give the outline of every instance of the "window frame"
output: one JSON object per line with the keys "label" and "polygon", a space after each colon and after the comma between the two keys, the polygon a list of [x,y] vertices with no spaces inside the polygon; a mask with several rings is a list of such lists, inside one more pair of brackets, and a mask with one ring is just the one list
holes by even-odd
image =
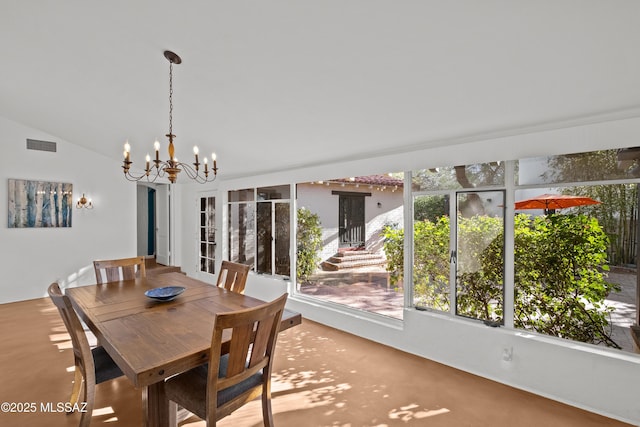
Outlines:
{"label": "window frame", "polygon": [[[258,274],[275,277],[287,278],[291,278],[291,269],[294,267],[291,261],[292,227],[291,223],[292,193],[292,184],[282,184],[282,185],[254,187],[227,191],[226,212],[225,219],[227,223],[227,232],[225,233],[226,243],[226,258],[235,262],[241,262],[233,259],[232,248],[232,224],[231,217],[232,213],[231,206],[245,205],[247,209],[251,209],[252,217],[251,235],[252,243],[251,255],[246,257],[253,260],[250,264],[252,271]],[[276,216],[272,214],[276,211],[276,204],[285,204],[289,205],[289,215],[286,216],[289,223],[289,236],[285,237],[287,247],[288,245],[289,271],[287,274],[276,274],[276,241],[275,237],[276,227]],[[259,257],[259,206],[263,206],[268,204],[271,212],[270,219],[270,258],[271,272],[258,271]],[[265,194],[271,194],[264,191],[271,189],[281,189],[287,192],[287,197],[278,198],[264,197]],[[240,197],[231,197],[232,193]]]}

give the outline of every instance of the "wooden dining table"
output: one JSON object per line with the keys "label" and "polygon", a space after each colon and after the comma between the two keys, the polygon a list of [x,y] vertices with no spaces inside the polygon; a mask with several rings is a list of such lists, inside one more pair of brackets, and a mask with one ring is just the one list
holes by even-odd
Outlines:
{"label": "wooden dining table", "polygon": [[[216,313],[239,310],[265,304],[262,300],[229,291],[179,273],[174,273],[149,275],[145,278],[70,288],[65,291],[77,312],[102,345],[132,383],[142,389],[144,420],[146,426],[167,426],[172,415],[164,403],[164,379],[205,363],[209,360],[214,317]],[[185,288],[184,292],[171,301],[156,301],[144,295],[146,290],[167,286],[180,286]],[[302,323],[300,313],[285,310],[280,327],[281,331]]]}

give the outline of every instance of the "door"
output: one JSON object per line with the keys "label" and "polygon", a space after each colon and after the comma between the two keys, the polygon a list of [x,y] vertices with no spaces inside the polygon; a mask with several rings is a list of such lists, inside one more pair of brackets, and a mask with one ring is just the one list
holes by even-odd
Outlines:
{"label": "door", "polygon": [[358,247],[364,247],[365,239],[365,195],[349,194],[350,195],[341,194],[339,197],[339,248]]}
{"label": "door", "polygon": [[165,265],[171,265],[170,249],[171,245],[170,236],[170,186],[166,184],[160,184],[156,186],[156,259],[157,263]]}
{"label": "door", "polygon": [[199,278],[210,280],[211,275],[215,275],[216,243],[216,222],[215,196],[203,196],[198,198],[198,247],[199,255],[198,268]]}
{"label": "door", "polygon": [[288,276],[290,273],[289,250],[290,244],[290,232],[289,219],[290,215],[289,202],[266,201],[268,202],[257,202],[257,273],[274,274]]}

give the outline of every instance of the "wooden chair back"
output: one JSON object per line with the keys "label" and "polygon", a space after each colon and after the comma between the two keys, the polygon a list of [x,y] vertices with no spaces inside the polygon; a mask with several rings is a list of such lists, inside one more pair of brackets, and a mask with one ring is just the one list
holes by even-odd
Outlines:
{"label": "wooden chair back", "polygon": [[225,260],[223,259],[217,281],[217,286],[225,288],[227,290],[243,294],[245,288],[250,266]]}
{"label": "wooden chair back", "polygon": [[67,296],[63,295],[57,283],[52,283],[48,289],[48,293],[55,306],[57,307],[67,330],[71,338],[75,362],[75,375],[73,388],[70,403],[75,404],[79,401],[81,384],[84,384],[83,390],[85,396],[84,400],[87,404],[86,411],[82,413],[80,424],[81,427],[88,427],[90,423],[95,399],[95,388],[96,382],[94,360],[87,338],[81,323]]}
{"label": "wooden chair back", "polygon": [[145,261],[145,257],[141,256],[137,257],[109,260],[97,260],[93,262],[97,283],[100,284],[123,280],[132,280],[138,277],[146,277]]}
{"label": "wooden chair back", "polygon": [[209,360],[207,364],[170,378],[165,383],[165,398],[170,409],[170,425],[176,425],[175,415],[177,404],[205,420],[207,426],[215,426],[218,421],[258,396],[262,395],[262,408],[264,425],[268,427],[274,426],[271,405],[271,377],[274,351],[286,300],[288,295],[286,293],[275,300],[256,307],[215,315]]}
{"label": "wooden chair back", "polygon": [[[263,412],[265,425],[273,426],[271,410],[271,375],[274,351],[277,339],[281,319],[288,294],[284,295],[269,303],[253,308],[216,315],[209,362],[207,396],[215,396],[207,400],[207,421],[219,420],[262,393]],[[260,383],[218,407],[216,396],[224,390],[236,386],[254,375],[260,376]],[[223,334],[224,330],[232,330],[232,335],[227,347],[223,348]],[[220,354],[228,354],[226,370],[221,372],[220,365],[221,359]]]}

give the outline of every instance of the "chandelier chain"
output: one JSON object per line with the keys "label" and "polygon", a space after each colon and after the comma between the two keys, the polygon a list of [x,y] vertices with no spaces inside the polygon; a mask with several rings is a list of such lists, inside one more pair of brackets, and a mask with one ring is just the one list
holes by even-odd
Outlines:
{"label": "chandelier chain", "polygon": [[172,100],[173,92],[172,80],[173,70],[173,61],[169,61],[170,63],[169,84],[169,134],[171,135],[173,134],[172,127],[172,118],[173,104]]}

